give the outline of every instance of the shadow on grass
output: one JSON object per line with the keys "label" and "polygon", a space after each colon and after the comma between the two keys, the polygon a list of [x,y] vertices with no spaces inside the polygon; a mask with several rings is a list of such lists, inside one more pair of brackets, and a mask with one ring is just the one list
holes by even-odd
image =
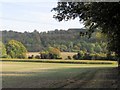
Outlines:
{"label": "shadow on grass", "polygon": [[[3,87],[6,88],[4,87],[12,88],[16,87],[24,88],[28,87],[27,88],[31,87],[36,88],[55,88],[62,88],[66,87],[75,88],[75,87],[79,88],[83,87],[83,88],[87,86],[90,87],[94,88],[98,86],[108,88],[113,86],[114,88],[114,85],[117,85],[117,77],[118,73],[117,68],[81,68],[71,68],[67,69],[61,69],[53,70],[55,72],[49,71],[45,74],[44,72],[12,72],[3,72],[3,74],[18,74],[16,75],[23,74],[28,74],[25,76],[3,76]],[[32,74],[32,76],[29,76],[29,74]],[[116,82],[111,82],[114,81]],[[94,84],[92,83],[95,82]]]}

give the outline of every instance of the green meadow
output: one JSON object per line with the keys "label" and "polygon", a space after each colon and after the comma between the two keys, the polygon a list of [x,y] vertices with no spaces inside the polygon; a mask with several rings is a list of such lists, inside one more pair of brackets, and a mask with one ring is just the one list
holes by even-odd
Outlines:
{"label": "green meadow", "polygon": [[[83,64],[77,63],[67,63],[70,61],[64,63],[60,63],[58,59],[58,63],[56,59],[53,63],[53,60],[47,60],[46,62],[40,62],[43,60],[27,60],[25,63],[25,60],[9,60],[5,59],[7,60],[2,60],[2,87],[5,88],[99,88],[103,87],[112,88],[117,88],[116,79],[117,74],[116,67],[118,66],[116,61],[108,61],[82,60],[78,60],[75,62],[87,62]],[[93,63],[90,63],[91,61]],[[62,60],[65,61],[67,60]],[[43,61],[45,61],[44,59]],[[49,62],[51,61],[51,63]],[[89,63],[87,63],[88,61]],[[96,63],[97,62],[99,63]]]}

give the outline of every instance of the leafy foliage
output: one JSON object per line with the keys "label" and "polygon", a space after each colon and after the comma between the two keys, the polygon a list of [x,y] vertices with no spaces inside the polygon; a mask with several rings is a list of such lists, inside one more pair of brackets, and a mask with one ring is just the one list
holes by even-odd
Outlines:
{"label": "leafy foliage", "polygon": [[11,58],[26,58],[26,56],[27,50],[21,42],[15,40],[11,40],[7,43],[6,47],[7,53]]}
{"label": "leafy foliage", "polygon": [[56,54],[59,58],[60,54],[60,50],[58,49],[53,47],[49,47],[48,52],[52,54]]}
{"label": "leafy foliage", "polygon": [[11,31],[2,31],[2,36],[4,45],[5,43],[6,45],[8,41],[12,39],[22,42],[25,46],[29,52],[40,52],[38,51],[42,52],[40,51],[45,50],[49,47],[52,47],[57,48],[62,52],[76,52],[80,51],[80,50],[89,52],[90,53],[96,53],[94,52],[101,53],[97,51],[96,50],[97,45],[99,45],[100,46],[102,50],[100,51],[103,53],[107,53],[106,46],[106,41],[107,43],[105,36],[103,39],[103,36],[98,38],[98,36],[96,36],[96,33],[99,33],[101,36],[101,32],[99,31],[94,32],[90,39],[89,39],[86,37],[80,37],[79,33],[81,32],[79,31],[86,31],[86,29],[76,29],[72,28],[67,30],[59,30],[44,32],[39,33],[38,31],[30,32],[32,33],[26,32],[23,33]]}
{"label": "leafy foliage", "polygon": [[5,45],[0,41],[0,57],[7,57]]}
{"label": "leafy foliage", "polygon": [[60,50],[56,48],[52,47],[49,47],[48,50],[40,52],[41,56],[41,59],[61,59],[60,56]]}
{"label": "leafy foliage", "polygon": [[66,20],[74,19],[78,17],[80,21],[82,21],[85,25],[89,29],[87,34],[88,34],[90,37],[92,32],[93,33],[96,29],[97,28],[101,29],[102,33],[105,33],[107,35],[108,39],[108,49],[111,51],[115,52],[117,57],[118,57],[119,60],[120,58],[120,42],[119,44],[120,38],[120,31],[119,33],[120,25],[120,2],[108,2],[110,3],[106,2],[58,2],[57,7],[53,8],[53,9],[56,13],[53,17],[58,20],[60,21],[64,20],[68,21]]}

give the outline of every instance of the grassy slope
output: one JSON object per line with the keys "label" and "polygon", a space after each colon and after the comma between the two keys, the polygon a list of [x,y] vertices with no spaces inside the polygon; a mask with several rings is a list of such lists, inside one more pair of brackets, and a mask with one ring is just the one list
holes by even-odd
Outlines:
{"label": "grassy slope", "polygon": [[53,87],[57,88],[61,88],[66,87],[66,88],[70,87],[74,88],[84,87],[116,87],[115,84],[114,85],[116,78],[115,80],[116,71],[115,67],[117,67],[117,64],[102,64],[104,65],[98,64],[70,64],[52,63],[45,63],[27,62],[4,62],[2,63],[3,67],[3,72],[2,70],[3,78],[3,87],[22,88],[20,87],[33,88],[53,88]]}

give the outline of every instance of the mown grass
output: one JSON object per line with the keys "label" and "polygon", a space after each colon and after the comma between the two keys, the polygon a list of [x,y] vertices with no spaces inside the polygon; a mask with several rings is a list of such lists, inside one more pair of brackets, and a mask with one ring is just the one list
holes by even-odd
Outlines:
{"label": "mown grass", "polygon": [[12,71],[17,70],[18,72],[19,69],[25,71],[27,68],[27,70],[30,69],[34,70],[34,69],[38,68],[42,70],[60,68],[81,68],[96,67],[117,67],[117,64],[71,64],[67,63],[69,64],[65,63],[64,64],[60,63],[44,63],[30,62],[2,62],[3,70],[4,71],[8,71],[6,70],[10,71],[8,70]]}
{"label": "mown grass", "polygon": [[[79,87],[81,84],[82,86],[84,85],[87,83],[89,83],[91,85],[86,85],[90,86],[93,85],[88,82],[91,82],[91,78],[92,80],[96,75],[100,77],[96,77],[95,80],[97,79],[102,80],[107,80],[100,73],[106,74],[106,70],[110,70],[113,68],[117,67],[117,64],[80,64],[58,63],[53,63],[29,62],[19,62],[5,61],[7,62],[2,62],[2,72],[3,88],[39,88],[54,88],[70,87],[68,86],[72,87],[72,84],[74,88],[75,87],[74,84],[78,83],[80,85],[76,85]],[[100,84],[98,83],[100,82],[94,84],[96,85],[92,86],[95,87]],[[113,80],[114,82],[114,79],[110,79]]]}
{"label": "mown grass", "polygon": [[[113,75],[112,75],[114,70],[111,70],[119,66],[118,65],[117,61],[105,60],[65,60],[47,59],[7,59],[3,58],[1,59],[2,67],[2,78],[3,88],[56,88],[71,87],[75,88],[76,87],[94,87],[92,88],[99,87],[103,87],[102,83],[105,84],[105,87],[109,87],[110,85],[112,88],[110,80],[105,78],[107,73],[106,72],[106,71],[113,72],[107,77],[115,76]],[[64,54],[63,53],[65,59],[68,56]],[[114,77],[111,81],[115,81]],[[101,75],[101,73],[105,74],[106,75]],[[102,81],[101,83],[100,85],[100,81]],[[107,82],[107,83],[104,82],[108,81]],[[71,55],[73,54],[72,52]],[[95,81],[95,85],[94,83]],[[109,85],[106,85],[107,84]]]}

